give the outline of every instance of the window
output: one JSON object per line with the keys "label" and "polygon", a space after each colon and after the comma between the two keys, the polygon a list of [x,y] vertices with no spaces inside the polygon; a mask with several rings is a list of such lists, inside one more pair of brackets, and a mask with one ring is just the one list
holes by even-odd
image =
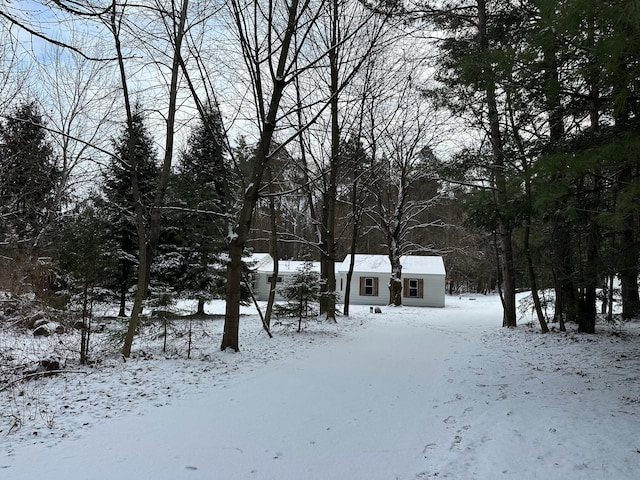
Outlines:
{"label": "window", "polygon": [[378,296],[378,277],[360,277],[360,296]]}
{"label": "window", "polygon": [[364,293],[364,295],[371,296],[375,295],[374,294],[374,279],[372,278],[365,278]]}
{"label": "window", "polygon": [[424,291],[423,279],[405,278],[403,288],[404,292],[403,296],[406,298],[423,298],[424,296],[423,289]]}
{"label": "window", "polygon": [[[270,284],[271,284],[273,277],[272,275],[267,277],[267,283]],[[282,281],[283,281],[281,276],[278,276],[276,282],[278,283],[282,283]]]}
{"label": "window", "polygon": [[417,298],[418,296],[418,280],[416,279],[409,279],[408,284],[408,296]]}

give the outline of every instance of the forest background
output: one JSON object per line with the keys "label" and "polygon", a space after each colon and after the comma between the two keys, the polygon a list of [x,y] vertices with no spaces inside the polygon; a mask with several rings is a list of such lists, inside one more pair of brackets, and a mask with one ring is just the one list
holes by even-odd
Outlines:
{"label": "forest background", "polygon": [[[120,315],[130,317],[121,352],[128,357],[144,305],[167,306],[174,298],[226,299],[225,325],[221,348],[238,350],[240,303],[248,299],[250,280],[243,258],[249,250],[268,251],[276,258],[299,258],[307,254],[321,263],[320,311],[330,319],[336,318],[335,263],[351,253],[381,253],[389,255],[394,280],[402,277],[400,257],[407,254],[441,254],[445,259],[451,290],[501,291],[504,326],[516,326],[516,290],[530,289],[541,331],[548,331],[547,321],[577,322],[581,332],[594,332],[598,312],[613,316],[612,302],[619,293],[625,319],[638,315],[639,204],[638,199],[640,5],[634,1],[464,0],[460,1],[324,0],[123,2],[113,1],[34,0],[2,3],[0,14],[0,287],[15,296],[29,292],[56,307],[72,310],[87,323],[94,301],[120,302]],[[553,304],[553,319],[545,317],[545,304]],[[398,296],[391,281],[390,302]]]}

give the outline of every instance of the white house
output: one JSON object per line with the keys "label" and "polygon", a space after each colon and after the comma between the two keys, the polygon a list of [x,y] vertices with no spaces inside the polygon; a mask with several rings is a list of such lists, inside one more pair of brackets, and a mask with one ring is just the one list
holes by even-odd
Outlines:
{"label": "white house", "polygon": [[[445,279],[446,275],[442,257],[436,256],[401,256],[403,286],[402,301],[403,305],[441,307],[445,307]],[[390,262],[387,255],[356,254],[350,293],[350,303],[376,306],[389,304],[389,292],[388,285],[391,274]],[[254,253],[247,261],[252,263],[254,272],[253,290],[257,300],[267,301],[273,273],[273,260],[268,253]],[[279,288],[304,265],[304,261],[280,260],[277,283]],[[336,288],[339,301],[343,301],[345,295],[347,274],[351,257],[349,254],[344,261],[336,264]],[[320,262],[313,262],[314,271],[320,272]],[[282,296],[276,295],[276,300],[282,300]]]}
{"label": "white house", "polygon": [[[403,290],[402,291],[402,304],[408,306],[445,307],[445,284],[446,274],[442,257],[438,256],[401,256]],[[380,255],[356,254],[350,289],[350,304],[383,305],[389,304],[389,291],[388,287],[391,274],[391,266],[388,256]],[[337,290],[340,296],[344,298],[351,256],[349,254],[343,262],[337,265]]]}
{"label": "white house", "polygon": [[[267,253],[255,253],[247,260],[253,264],[254,274],[253,291],[257,300],[266,301],[268,299],[273,273],[274,265],[272,257]],[[305,261],[279,260],[278,267],[277,288],[284,286],[285,282],[295,274],[304,265]],[[320,272],[320,266],[319,262],[313,262],[313,270]],[[276,300],[282,300],[282,297],[276,293]]]}

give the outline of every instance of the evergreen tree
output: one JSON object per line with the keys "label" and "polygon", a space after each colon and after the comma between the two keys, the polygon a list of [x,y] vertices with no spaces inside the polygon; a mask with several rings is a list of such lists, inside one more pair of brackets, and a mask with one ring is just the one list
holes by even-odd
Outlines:
{"label": "evergreen tree", "polygon": [[53,150],[48,140],[42,117],[35,102],[31,101],[18,105],[0,126],[0,233],[5,239],[11,237],[22,244],[27,240],[30,246],[36,243],[46,224],[51,221],[51,215],[56,208],[55,195],[59,175]]}
{"label": "evergreen tree", "polygon": [[153,270],[159,282],[178,291],[181,295],[198,299],[198,313],[203,315],[205,301],[214,297],[221,297],[224,292],[225,263],[223,255],[226,251],[225,234],[226,218],[225,198],[227,186],[224,147],[224,135],[219,112],[209,109],[199,121],[189,139],[186,150],[182,153],[177,175],[173,179],[168,199],[169,211],[158,256],[154,262]]}
{"label": "evergreen tree", "polygon": [[[581,332],[595,331],[596,290],[613,271],[621,278],[624,316],[633,316],[640,311],[638,292],[639,227],[637,201],[640,166],[637,153],[639,125],[638,64],[640,12],[633,1],[595,2],[587,0],[504,2],[489,0],[461,0],[448,3],[445,9],[435,2],[424,2],[435,7],[426,10],[439,26],[452,34],[443,36],[440,74],[443,88],[433,97],[459,115],[471,112],[486,133],[492,150],[488,155],[479,148],[458,156],[468,184],[479,178],[478,186],[492,185],[493,189],[479,192],[470,203],[474,221],[501,237],[510,232],[515,239],[521,232],[531,289],[537,289],[537,278],[548,279],[541,287],[554,285],[556,293],[555,320],[577,322]],[[480,29],[469,21],[469,11],[475,11]],[[529,241],[536,227],[534,243]],[[508,245],[501,243],[503,253]]]}
{"label": "evergreen tree", "polygon": [[224,149],[224,134],[220,113],[216,110],[209,108],[204,113],[189,139],[188,146],[181,158],[179,170],[183,180],[189,183],[194,197],[205,203],[207,207],[215,208],[220,212],[225,199],[226,183],[226,173]]}
{"label": "evergreen tree", "polygon": [[[102,191],[103,201],[98,205],[104,212],[110,237],[118,244],[117,258],[118,270],[114,276],[116,280],[113,286],[120,293],[120,303],[119,316],[125,316],[125,306],[127,290],[135,284],[135,275],[137,262],[138,240],[131,182],[131,165],[129,161],[129,130],[124,128],[120,136],[113,142],[114,154],[104,174]],[[140,105],[136,105],[136,109],[133,116],[136,151],[136,161],[139,186],[144,211],[153,202],[154,185],[159,173],[157,162],[157,153]]]}
{"label": "evergreen tree", "polygon": [[93,316],[93,305],[99,301],[109,300],[110,295],[103,287],[115,268],[114,262],[118,259],[113,253],[118,247],[113,240],[109,238],[107,229],[105,229],[106,219],[101,217],[102,213],[96,209],[91,199],[77,206],[63,218],[58,234],[56,254],[54,258],[58,276],[61,278],[73,313],[81,317],[80,363],[85,363],[89,360],[91,323]]}
{"label": "evergreen tree", "polygon": [[321,281],[319,272],[314,269],[313,261],[306,259],[303,264],[286,283],[286,284],[281,290],[281,295],[288,301],[285,306],[280,308],[281,312],[298,318],[298,327],[297,331],[301,332],[301,323],[303,318],[307,318],[318,313],[315,304],[321,297]]}
{"label": "evergreen tree", "polygon": [[[510,83],[514,60],[513,56],[520,39],[518,34],[521,18],[516,7],[509,2],[497,2],[489,0],[461,0],[434,7],[430,13],[433,20],[444,33],[440,46],[438,79],[441,87],[431,92],[435,101],[463,117],[471,118],[471,125],[484,135],[484,140],[467,158],[475,158],[477,169],[483,172],[483,184],[491,190],[491,209],[495,212],[494,233],[499,254],[504,312],[503,326],[516,326],[516,274],[514,264],[513,232],[515,227],[510,204],[510,188],[512,181],[513,159],[509,157],[511,131],[507,127],[504,120],[508,112],[509,98],[506,88]],[[465,176],[474,171],[465,169]]]}

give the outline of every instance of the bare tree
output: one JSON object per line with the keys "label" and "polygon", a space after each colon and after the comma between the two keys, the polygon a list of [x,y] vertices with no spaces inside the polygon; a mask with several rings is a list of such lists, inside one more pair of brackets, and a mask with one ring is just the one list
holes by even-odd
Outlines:
{"label": "bare tree", "polygon": [[[297,98],[312,98],[324,95],[329,97],[329,109],[316,120],[316,125],[299,138],[304,166],[310,171],[305,174],[309,182],[309,194],[316,237],[316,248],[320,258],[322,285],[321,306],[320,311],[329,319],[335,320],[336,284],[335,268],[340,229],[337,219],[340,180],[345,175],[345,159],[340,146],[360,114],[358,107],[361,90],[353,85],[370,59],[384,53],[392,44],[398,32],[392,27],[393,8],[369,8],[361,3],[347,0],[331,0],[319,22],[322,27],[314,46],[328,51],[327,61],[312,72],[317,79],[312,85],[315,91],[298,84]],[[315,110],[300,113],[298,119],[300,132]]]}
{"label": "bare tree", "polygon": [[[138,238],[139,255],[137,289],[127,332],[122,351],[124,357],[129,356],[148,286],[150,270],[160,235],[160,216],[169,180],[173,158],[180,71],[182,49],[187,23],[188,0],[173,3],[168,7],[162,2],[157,1],[147,8],[141,7],[141,11],[137,11],[125,4],[120,5],[114,0],[107,20],[107,24],[113,37],[122,86],[129,136],[129,159]],[[127,68],[128,56],[125,52],[122,41],[126,31],[132,31],[138,41],[145,38],[138,29],[144,28],[148,23],[131,22],[143,18],[142,14],[151,15],[154,22],[159,22],[161,30],[151,37],[153,41],[136,47],[146,46],[148,52],[160,56],[150,58],[165,58],[151,63],[157,66],[159,75],[167,75],[167,106],[163,114],[166,129],[164,139],[164,156],[153,202],[148,215],[145,214],[140,196],[135,148],[135,141],[131,95],[129,86],[131,81]],[[164,56],[156,43],[159,39],[164,39]]]}
{"label": "bare tree", "polygon": [[[28,254],[21,268],[32,269],[37,262],[35,258],[59,219],[61,207],[75,187],[81,161],[87,158],[90,146],[100,128],[101,119],[88,121],[88,109],[96,106],[95,102],[91,107],[87,106],[90,85],[95,79],[90,76],[80,77],[86,74],[88,69],[96,67],[87,60],[88,56],[75,45],[76,39],[71,28],[65,38],[55,38],[54,33],[39,16],[37,12],[46,12],[48,20],[53,14],[57,19],[58,10],[48,5],[39,6],[37,1],[27,5],[5,4],[0,12],[0,56],[2,63],[0,70],[0,106],[6,106],[18,98],[33,100],[41,107],[43,121],[38,127],[47,131],[55,161],[55,184],[50,201],[50,208],[42,212],[40,227],[29,240]],[[65,70],[69,62],[75,62],[78,68]],[[85,122],[82,128],[76,128],[81,121]],[[94,155],[99,148],[92,149]]]}
{"label": "bare tree", "polygon": [[16,97],[23,89],[28,80],[30,71],[30,65],[22,60],[19,51],[19,43],[11,28],[8,28],[3,21],[0,25],[0,107],[3,111],[13,102]]}
{"label": "bare tree", "polygon": [[230,4],[238,38],[254,95],[255,108],[259,122],[259,137],[253,165],[236,222],[229,225],[229,258],[227,277],[225,323],[221,349],[230,348],[239,352],[239,309],[241,297],[242,271],[242,258],[245,245],[249,237],[253,213],[260,194],[260,190],[265,169],[273,154],[272,143],[280,115],[280,105],[291,78],[297,74],[293,66],[299,52],[294,49],[293,37],[298,30],[309,30],[318,14],[308,2],[296,0],[289,2],[279,1],[271,2],[265,7],[256,2],[247,2],[240,0],[231,0]]}
{"label": "bare tree", "polygon": [[46,50],[46,58],[43,65],[36,72],[37,83],[43,86],[41,100],[43,104],[43,111],[48,112],[48,124],[58,157],[60,177],[57,195],[58,204],[86,194],[96,174],[97,168],[107,154],[108,146],[105,141],[109,136],[111,125],[110,119],[113,115],[116,101],[116,85],[111,81],[112,68],[107,63],[92,61],[74,52],[64,54],[60,48],[55,47]]}
{"label": "bare tree", "polygon": [[381,232],[391,265],[389,288],[391,304],[400,305],[402,301],[402,273],[401,256],[409,254],[434,252],[433,246],[415,242],[415,232],[443,224],[439,219],[431,219],[427,214],[440,200],[442,194],[437,183],[436,160],[432,149],[436,144],[438,129],[433,121],[434,116],[411,79],[410,74],[403,83],[396,85],[394,92],[370,110],[370,138],[374,153],[375,180],[369,183],[375,206],[365,212],[376,230]]}

